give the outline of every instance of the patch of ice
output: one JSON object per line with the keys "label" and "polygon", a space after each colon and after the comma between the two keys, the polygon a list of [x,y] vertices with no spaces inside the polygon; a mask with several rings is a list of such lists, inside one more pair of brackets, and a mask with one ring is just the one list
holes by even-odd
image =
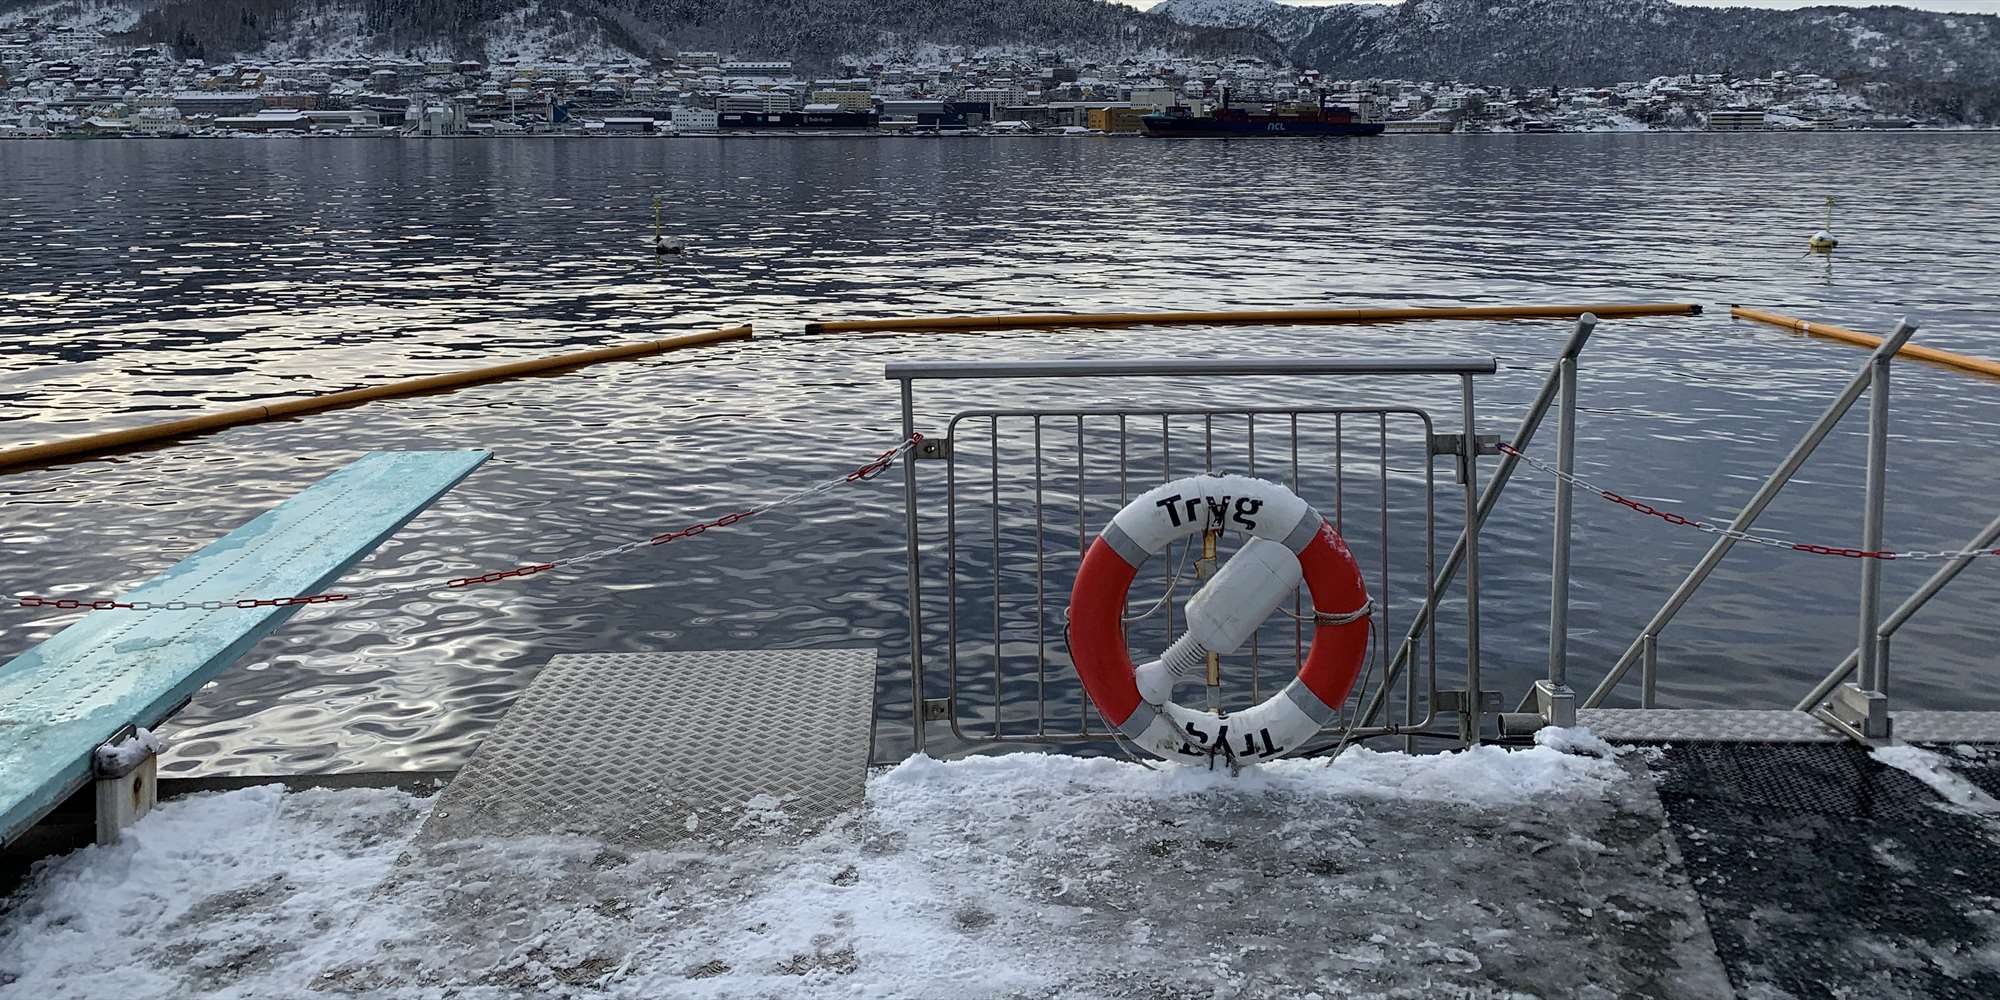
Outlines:
{"label": "patch of ice", "polygon": [[1917,746],[1905,744],[1872,749],[1871,755],[1883,764],[1905,772],[1923,782],[1956,807],[1977,814],[2000,814],[2000,804],[1977,786],[1948,768],[1948,760],[1941,755]]}
{"label": "patch of ice", "polygon": [[[355,944],[342,930],[363,920],[370,906],[367,891],[388,871],[424,816],[425,802],[401,792],[368,790],[286,792],[278,785],[164,801],[111,847],[93,846],[38,865],[24,889],[0,908],[0,993],[49,997],[265,997],[297,994],[298,970],[327,963]],[[224,981],[246,968],[261,970],[254,983]]]}
{"label": "patch of ice", "polygon": [[[1625,772],[1613,761],[1544,747],[1417,756],[1353,749],[1335,761],[1279,761],[1240,775],[1183,766],[1152,771],[1124,761],[1021,754],[946,762],[918,757],[870,778],[863,808],[803,842],[745,837],[723,852],[687,848],[626,854],[575,838],[411,846],[429,803],[394,791],[283,792],[272,786],[165,802],[114,848],[88,848],[42,865],[0,922],[0,982],[24,996],[265,998],[281,996],[454,997],[1155,997],[1164,991],[1249,998],[1426,994],[1430,976],[1468,989],[1551,949],[1534,928],[1560,934],[1578,961],[1621,970],[1632,958],[1576,941],[1559,914],[1590,905],[1606,885],[1643,898],[1620,865],[1658,866],[1610,817]],[[1541,885],[1559,896],[1510,902],[1523,941],[1486,941],[1493,915],[1479,902],[1504,886]],[[767,795],[746,802],[745,815],[780,814],[781,801]],[[1218,927],[1232,927],[1231,948],[1209,952],[1200,942]],[[1271,907],[1270,926],[1237,919],[1255,900]],[[1325,950],[1291,948],[1309,929]],[[1491,883],[1465,884],[1466,872],[1492,872]]]}
{"label": "patch of ice", "polygon": [[1599,738],[1587,728],[1579,726],[1569,728],[1545,727],[1535,732],[1535,745],[1564,753],[1586,755],[1594,757],[1610,757],[1618,755],[1622,750]]}

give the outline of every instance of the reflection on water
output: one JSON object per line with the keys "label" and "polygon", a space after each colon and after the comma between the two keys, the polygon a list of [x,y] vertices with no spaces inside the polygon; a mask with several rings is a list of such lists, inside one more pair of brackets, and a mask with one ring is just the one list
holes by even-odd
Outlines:
{"label": "reflection on water", "polygon": [[[1547,323],[786,338],[808,319],[917,313],[1573,300],[1692,300],[1711,306],[1705,318],[1606,323],[1585,356],[1580,454],[1586,475],[1654,503],[1723,516],[1742,502],[1862,358],[1854,349],[1730,322],[1722,305],[1742,301],[1883,331],[1904,311],[1925,321],[1924,343],[1998,355],[2000,210],[1991,191],[2000,145],[1991,135],[1415,137],[1325,144],[1044,140],[0,143],[0,443],[15,444],[249,402],[752,319],[759,341],[227,431],[185,445],[0,477],[0,547],[10,592],[128,587],[369,448],[487,447],[498,456],[348,578],[357,587],[512,565],[675,526],[841,471],[895,438],[895,397],[880,368],[893,359],[1493,353],[1502,370],[1480,384],[1481,429],[1497,433],[1519,417],[1565,330]],[[456,764],[548,656],[574,650],[874,645],[894,671],[907,668],[899,487],[891,477],[811,507],[651,551],[580,577],[301,614],[183,713],[172,767],[272,771]],[[1841,560],[1740,551],[1667,634],[1662,701],[1675,705],[1788,704],[1851,647],[1858,568]],[[2000,384],[1919,364],[1898,367],[1889,544],[1953,548],[1991,515]],[[1580,498],[1572,670],[1595,679],[1705,547],[1707,538]],[[1516,697],[1546,656],[1548,482],[1524,477],[1486,534],[1486,674]],[[1976,682],[1991,659],[1995,572],[1978,566],[1903,633],[1894,663],[1896,697],[1928,707],[2000,707]],[[1455,418],[1451,385],[1287,383],[1225,390],[1193,383],[1087,387],[1090,400],[1418,406]],[[1770,531],[1841,543],[1859,534],[1859,419],[1833,437],[1766,518]],[[1075,403],[1078,386],[977,384],[924,386],[919,426],[939,429],[962,408]],[[13,655],[64,622],[0,608],[0,654]],[[1839,196],[1841,249],[1831,260],[1804,253],[1824,194]],[[654,195],[691,252],[662,262],[650,253]],[[880,690],[887,753],[907,719],[907,689],[890,679]],[[1907,593],[1930,567],[1889,564],[1888,594]]]}

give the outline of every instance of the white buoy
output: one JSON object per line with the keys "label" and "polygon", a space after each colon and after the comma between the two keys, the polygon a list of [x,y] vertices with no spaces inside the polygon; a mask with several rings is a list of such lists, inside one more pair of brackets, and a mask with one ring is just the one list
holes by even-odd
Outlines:
{"label": "white buoy", "polygon": [[1830,252],[1838,246],[1838,240],[1832,233],[1832,215],[1835,199],[1829,195],[1825,200],[1825,222],[1823,227],[1811,235],[1808,240],[1809,249],[1814,252],[1823,253]]}
{"label": "white buoy", "polygon": [[655,235],[654,250],[657,255],[663,256],[681,254],[685,249],[685,243],[678,239],[668,239],[663,236],[662,227],[662,199],[657,195],[654,200],[655,216]]}

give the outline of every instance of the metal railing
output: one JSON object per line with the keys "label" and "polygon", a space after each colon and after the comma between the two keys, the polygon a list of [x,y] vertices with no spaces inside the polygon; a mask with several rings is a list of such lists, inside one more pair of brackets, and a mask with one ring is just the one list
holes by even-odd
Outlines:
{"label": "metal railing", "polygon": [[[1170,477],[1220,469],[1216,455],[1242,456],[1234,470],[1251,474],[1290,473],[1295,485],[1321,474],[1307,498],[1368,544],[1382,627],[1409,616],[1399,667],[1393,676],[1378,637],[1372,675],[1381,678],[1364,708],[1378,717],[1396,700],[1392,681],[1402,679],[1400,722],[1371,727],[1381,734],[1461,740],[1480,731],[1478,706],[1497,706],[1495,697],[1480,694],[1477,531],[1489,504],[1480,491],[1473,378],[1496,371],[1493,358],[1409,358],[1080,361],[1001,363],[894,363],[884,377],[900,383],[904,430],[917,432],[914,385],[917,381],[971,379],[1127,379],[1139,377],[1261,378],[1446,377],[1458,381],[1458,431],[1440,434],[1427,411],[1414,406],[1129,406],[960,410],[945,419],[946,434],[904,458],[910,626],[912,736],[916,750],[926,749],[926,722],[943,722],[967,745],[1106,740],[1111,731],[1093,716],[1059,647],[1069,576],[1050,572],[1072,564],[1128,497],[1154,484],[1135,475]],[[1437,676],[1436,607],[1453,574],[1438,572],[1434,460],[1452,455],[1466,523],[1450,561],[1465,564],[1465,688],[1441,690]],[[932,677],[926,641],[920,467],[927,462],[944,462],[943,677]],[[1293,670],[1303,647],[1303,627],[1278,621],[1257,638],[1244,669],[1231,669],[1229,692],[1209,692],[1216,703],[1245,704],[1273,691],[1271,650],[1288,645]],[[1172,598],[1186,554],[1168,552],[1154,609],[1129,621],[1135,646],[1165,645],[1173,637]],[[1374,486],[1363,518],[1356,516],[1350,465],[1367,450]],[[1453,732],[1430,729],[1437,715],[1471,706],[1471,719]],[[1396,539],[1419,533],[1421,558],[1399,558]],[[1419,647],[1427,652],[1428,684],[1404,669]],[[1257,454],[1260,430],[1277,444],[1275,461]],[[1353,726],[1353,713],[1332,725]]]}
{"label": "metal railing", "polygon": [[[1217,423],[1241,422],[1247,473],[1258,474],[1257,427],[1281,427],[1282,464],[1296,487],[1303,471],[1330,460],[1334,485],[1330,505],[1344,533],[1359,529],[1380,558],[1374,577],[1388,611],[1377,619],[1368,678],[1334,722],[1345,739],[1442,737],[1466,746],[1485,738],[1489,718],[1502,736],[1545,725],[1572,726],[1579,708],[1598,708],[1637,665],[1641,708],[1657,708],[1660,636],[1739,540],[1829,552],[1754,535],[1750,529],[1864,392],[1870,396],[1861,551],[1861,586],[1855,650],[1796,706],[1855,739],[1888,737],[1889,649],[1895,633],[2000,537],[1998,516],[1960,552],[1902,554],[1950,560],[1885,619],[1880,608],[1890,364],[1917,327],[1904,319],[1795,444],[1727,527],[1682,519],[1718,537],[1588,696],[1579,698],[1569,685],[1568,632],[1579,362],[1597,319],[1584,314],[1509,440],[1475,433],[1474,377],[1496,370],[1487,358],[1073,361],[1009,363],[895,363],[884,376],[900,383],[904,432],[916,432],[914,382],[930,380],[1003,379],[1447,376],[1459,381],[1457,431],[1440,432],[1422,408],[1397,405],[1341,407],[1093,407],[961,410],[946,420],[947,435],[904,457],[914,743],[924,750],[926,721],[948,722],[954,736],[970,744],[1108,739],[1054,645],[1062,639],[1068,575],[1050,597],[1049,567],[1080,559],[1093,534],[1127,500],[1135,469],[1166,478],[1216,469]],[[1559,413],[1554,465],[1526,458],[1555,475],[1547,670],[1510,714],[1481,679],[1479,537],[1550,411]],[[944,676],[928,676],[923,620],[918,468],[921,461],[945,461]],[[1391,452],[1421,439],[1422,581],[1396,585],[1394,539],[1418,529],[1392,525]],[[1350,429],[1374,427],[1375,517],[1355,522],[1345,493]],[[1438,616],[1463,571],[1464,686],[1441,687],[1438,671]],[[1442,562],[1436,556],[1435,458],[1454,458],[1454,480],[1463,488],[1462,529]],[[1008,613],[1006,536],[1015,522],[1033,535],[1033,614]],[[1165,616],[1128,618],[1135,649],[1171,642],[1178,558],[1170,551],[1155,605]],[[1254,700],[1268,689],[1267,640],[1254,645],[1244,687],[1223,698],[1211,689],[1211,706]],[[1201,468],[1180,467],[1173,458],[1176,422],[1200,421]],[[966,573],[977,577],[983,635],[968,628]],[[1062,468],[1061,503],[1050,503],[1048,469]],[[1010,691],[1023,706],[1032,697],[1033,715],[1007,718]],[[984,501],[961,504],[960,491],[968,482],[984,491]],[[1502,456],[1482,485],[1478,457]],[[1075,716],[1052,726],[1051,705],[1059,702]],[[962,540],[961,522],[969,512],[981,530]],[[1292,624],[1292,661],[1301,653],[1303,629]],[[1050,549],[1048,526],[1058,519],[1062,543]],[[1009,442],[1006,431],[1017,425],[1028,443]],[[1403,625],[1399,642],[1386,645],[1392,623]],[[1437,728],[1442,717],[1456,717],[1456,731]],[[1009,514],[1009,489],[1023,491]],[[1331,435],[1308,425],[1331,420]],[[945,696],[926,697],[936,680]]]}
{"label": "metal railing", "polygon": [[[1771,541],[1749,534],[1758,519],[1865,392],[1869,398],[1861,537],[1858,549],[1840,553],[1860,558],[1860,597],[1856,615],[1857,641],[1854,650],[1794,706],[1858,741],[1879,741],[1893,736],[1888,703],[1890,642],[1895,634],[1922,608],[2000,538],[2000,516],[1991,521],[1958,553],[1890,553],[1883,551],[1891,371],[1892,361],[1919,328],[1907,316],[1871,353],[1866,362],[1803,435],[1718,538],[1582,704],[1586,708],[1597,708],[1637,664],[1640,668],[1640,707],[1657,708],[1658,650],[1660,636],[1738,541]],[[1897,556],[1950,559],[1885,619],[1880,612],[1882,563]]]}

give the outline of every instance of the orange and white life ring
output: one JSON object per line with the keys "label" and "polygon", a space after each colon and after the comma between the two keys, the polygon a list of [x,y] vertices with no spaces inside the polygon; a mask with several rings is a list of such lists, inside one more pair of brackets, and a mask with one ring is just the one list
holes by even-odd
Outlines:
{"label": "orange and white life ring", "polygon": [[[1275,759],[1297,750],[1333,718],[1353,687],[1368,652],[1370,603],[1360,568],[1340,534],[1315,509],[1281,484],[1238,475],[1201,475],[1166,483],[1131,501],[1098,536],[1084,557],[1071,594],[1069,644],[1074,665],[1091,699],[1108,722],[1141,747],[1164,758],[1191,761],[1225,756],[1241,763]],[[1280,692],[1246,711],[1221,717],[1176,705],[1157,683],[1144,695],[1126,641],[1122,622],[1130,587],[1140,566],[1178,539],[1198,536],[1210,529],[1234,530],[1279,544],[1292,553],[1313,600],[1314,624],[1310,648],[1295,679]],[[1272,610],[1268,605],[1255,611],[1258,621]]]}

